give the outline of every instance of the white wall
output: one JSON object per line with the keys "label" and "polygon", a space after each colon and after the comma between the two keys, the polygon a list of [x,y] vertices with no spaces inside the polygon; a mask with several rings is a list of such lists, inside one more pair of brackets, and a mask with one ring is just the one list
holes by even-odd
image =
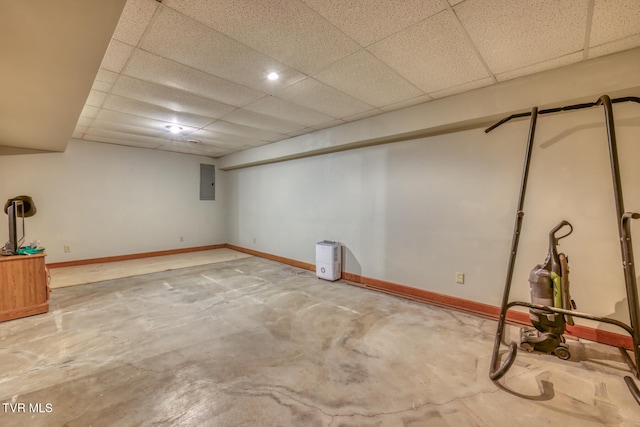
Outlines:
{"label": "white wall", "polygon": [[[211,158],[82,141],[72,140],[64,153],[0,156],[0,199],[3,205],[8,198],[23,194],[32,196],[38,210],[36,215],[26,219],[27,242],[37,238],[46,249],[48,263],[225,243],[227,239],[225,229],[224,172],[216,171],[216,201],[199,201],[199,163],[216,164]],[[0,229],[0,241],[4,242],[9,238],[5,219]],[[71,253],[64,253],[64,245],[70,246]]]}
{"label": "white wall", "polygon": [[[499,306],[504,284],[529,122],[525,120],[507,123],[487,135],[480,129],[240,169],[227,172],[229,243],[314,264],[315,242],[325,239],[341,241],[346,247],[345,270],[352,273]],[[539,117],[523,229],[512,294],[514,298],[528,301],[528,272],[546,257],[548,231],[561,220],[567,219],[576,227],[573,235],[561,241],[560,249],[569,255],[573,295],[581,311],[628,320],[603,113],[602,107]],[[640,211],[640,168],[636,167],[640,152],[640,104],[615,104],[624,194],[627,210]],[[455,284],[455,272],[465,272],[466,284]],[[640,232],[636,232],[636,245],[640,245]],[[640,231],[640,221],[633,226]]]}

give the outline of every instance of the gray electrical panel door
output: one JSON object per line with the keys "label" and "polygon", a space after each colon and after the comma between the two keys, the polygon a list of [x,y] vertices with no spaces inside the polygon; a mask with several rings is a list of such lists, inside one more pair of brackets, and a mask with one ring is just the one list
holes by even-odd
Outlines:
{"label": "gray electrical panel door", "polygon": [[206,164],[200,164],[200,200],[215,200],[215,166]]}

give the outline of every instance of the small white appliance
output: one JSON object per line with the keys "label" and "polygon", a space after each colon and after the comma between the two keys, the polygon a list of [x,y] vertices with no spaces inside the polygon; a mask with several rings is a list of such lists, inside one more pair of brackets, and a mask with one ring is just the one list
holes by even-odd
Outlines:
{"label": "small white appliance", "polygon": [[340,243],[332,241],[324,240],[316,244],[316,274],[319,278],[332,281],[340,279],[341,275],[341,247]]}

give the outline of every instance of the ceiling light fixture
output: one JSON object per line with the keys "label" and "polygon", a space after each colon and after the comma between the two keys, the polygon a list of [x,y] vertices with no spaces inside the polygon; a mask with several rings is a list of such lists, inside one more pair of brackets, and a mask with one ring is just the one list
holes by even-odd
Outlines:
{"label": "ceiling light fixture", "polygon": [[279,74],[275,72],[270,72],[267,76],[268,79],[272,81],[279,79]]}
{"label": "ceiling light fixture", "polygon": [[176,134],[180,133],[183,129],[183,128],[177,125],[167,125],[166,127],[171,133]]}

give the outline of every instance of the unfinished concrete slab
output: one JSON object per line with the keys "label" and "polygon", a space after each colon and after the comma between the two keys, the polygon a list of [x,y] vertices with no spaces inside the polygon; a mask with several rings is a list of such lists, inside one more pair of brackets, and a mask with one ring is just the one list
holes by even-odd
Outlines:
{"label": "unfinished concrete slab", "polygon": [[319,280],[310,272],[256,257],[248,258],[53,290],[50,313],[0,324],[0,424],[4,426],[112,426],[116,425],[253,426],[636,426],[640,419],[640,409],[627,390],[623,377],[629,370],[616,349],[595,343],[571,341],[571,361],[521,352],[499,387],[487,378],[497,322],[372,292],[344,283]]}

